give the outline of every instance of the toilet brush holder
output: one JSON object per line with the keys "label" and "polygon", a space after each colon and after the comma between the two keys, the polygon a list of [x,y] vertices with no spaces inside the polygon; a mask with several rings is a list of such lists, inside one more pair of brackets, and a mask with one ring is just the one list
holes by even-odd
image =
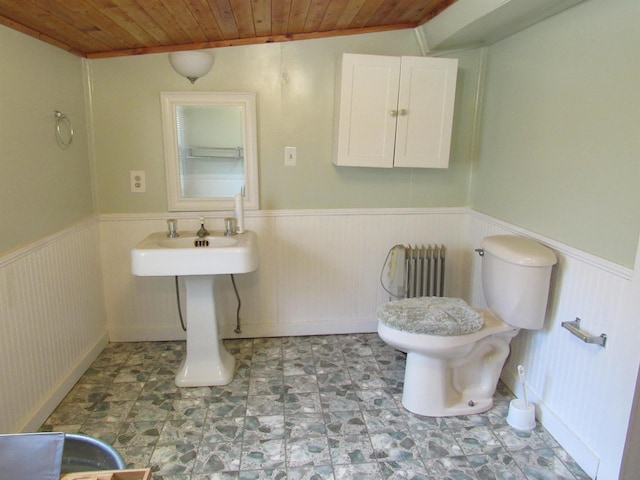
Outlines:
{"label": "toilet brush holder", "polygon": [[516,430],[521,431],[530,431],[534,429],[536,424],[535,417],[535,407],[533,403],[527,402],[521,399],[514,399],[511,400],[507,417],[507,423]]}

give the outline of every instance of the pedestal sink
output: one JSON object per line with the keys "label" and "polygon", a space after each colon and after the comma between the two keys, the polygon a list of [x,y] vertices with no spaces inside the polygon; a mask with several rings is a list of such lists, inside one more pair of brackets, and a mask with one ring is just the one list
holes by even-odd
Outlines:
{"label": "pedestal sink", "polygon": [[220,232],[214,232],[205,238],[199,239],[194,232],[181,232],[178,238],[168,238],[166,232],[152,233],[135,248],[131,251],[132,273],[138,276],[181,276],[185,287],[187,338],[186,356],[176,376],[175,383],[181,387],[227,385],[233,378],[235,360],[225,349],[219,337],[215,303],[214,280],[215,275],[247,273],[256,270],[258,266],[257,235],[252,231],[246,231],[241,234],[226,237]]}

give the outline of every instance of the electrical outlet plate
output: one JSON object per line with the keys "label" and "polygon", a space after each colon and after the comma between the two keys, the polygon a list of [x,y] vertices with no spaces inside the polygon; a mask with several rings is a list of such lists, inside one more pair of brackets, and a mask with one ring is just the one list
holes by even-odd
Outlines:
{"label": "electrical outlet plate", "polygon": [[146,188],[145,171],[130,171],[130,184],[131,192],[136,193],[142,193],[146,192]]}

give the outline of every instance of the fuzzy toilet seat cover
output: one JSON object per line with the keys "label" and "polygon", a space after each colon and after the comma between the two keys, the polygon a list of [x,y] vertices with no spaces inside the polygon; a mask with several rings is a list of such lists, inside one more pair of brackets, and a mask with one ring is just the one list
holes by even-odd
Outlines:
{"label": "fuzzy toilet seat cover", "polygon": [[470,334],[480,330],[483,326],[484,322],[481,314],[473,309],[462,299],[446,297],[418,297],[392,301],[381,306],[377,313],[379,321],[393,329],[409,333],[445,336]]}

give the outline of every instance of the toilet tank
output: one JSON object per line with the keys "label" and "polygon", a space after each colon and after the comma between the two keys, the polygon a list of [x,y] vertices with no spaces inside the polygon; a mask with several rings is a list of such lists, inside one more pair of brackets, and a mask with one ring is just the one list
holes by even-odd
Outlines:
{"label": "toilet tank", "polygon": [[482,258],[482,279],[484,296],[489,309],[506,323],[517,328],[528,329],[539,329],[543,326],[549,294],[551,271],[558,259],[552,250],[530,239],[509,235],[485,236],[481,245],[484,254]]}

